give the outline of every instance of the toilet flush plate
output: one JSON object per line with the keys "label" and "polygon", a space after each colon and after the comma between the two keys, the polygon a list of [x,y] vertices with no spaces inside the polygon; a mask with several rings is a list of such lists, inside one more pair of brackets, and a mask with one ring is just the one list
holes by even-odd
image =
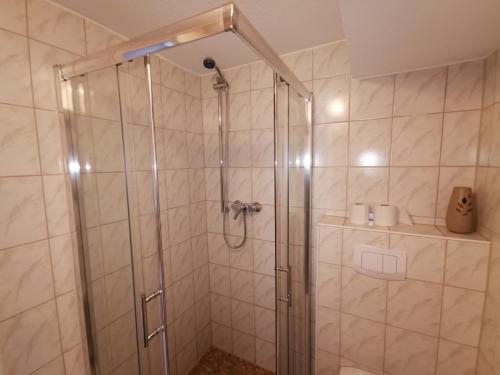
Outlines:
{"label": "toilet flush plate", "polygon": [[352,267],[358,272],[374,278],[389,280],[406,280],[406,254],[400,251],[371,245],[361,244],[354,245],[353,262]]}

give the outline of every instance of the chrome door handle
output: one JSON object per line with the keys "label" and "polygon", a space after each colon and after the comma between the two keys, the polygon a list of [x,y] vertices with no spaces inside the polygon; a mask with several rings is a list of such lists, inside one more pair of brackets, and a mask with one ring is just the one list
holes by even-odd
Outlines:
{"label": "chrome door handle", "polygon": [[143,337],[143,344],[144,348],[147,348],[151,339],[165,329],[164,325],[163,325],[156,329],[149,335],[148,324],[147,303],[159,296],[164,292],[160,289],[147,296],[144,293],[140,295],[141,301],[141,315],[142,319]]}

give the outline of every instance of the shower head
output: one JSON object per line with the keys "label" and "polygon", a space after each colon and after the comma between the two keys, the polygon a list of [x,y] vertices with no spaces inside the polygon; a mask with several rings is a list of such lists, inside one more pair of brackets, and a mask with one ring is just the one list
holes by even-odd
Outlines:
{"label": "shower head", "polygon": [[206,57],[203,61],[203,66],[207,69],[215,69],[218,75],[217,82],[218,84],[222,84],[227,85],[227,82],[222,73],[218,67],[214,59],[210,57]]}
{"label": "shower head", "polygon": [[210,57],[208,57],[203,60],[203,64],[206,69],[212,69],[216,67],[216,64],[214,59]]}

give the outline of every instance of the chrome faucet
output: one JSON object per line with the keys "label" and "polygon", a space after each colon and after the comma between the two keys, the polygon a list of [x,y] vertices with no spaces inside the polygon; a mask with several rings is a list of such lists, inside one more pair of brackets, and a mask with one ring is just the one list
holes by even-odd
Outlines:
{"label": "chrome faucet", "polygon": [[244,214],[249,213],[256,212],[260,212],[262,208],[262,205],[258,202],[254,202],[250,203],[239,201],[241,200],[236,200],[235,202],[231,204],[231,209],[234,211],[233,220],[236,220],[241,213],[243,212]]}

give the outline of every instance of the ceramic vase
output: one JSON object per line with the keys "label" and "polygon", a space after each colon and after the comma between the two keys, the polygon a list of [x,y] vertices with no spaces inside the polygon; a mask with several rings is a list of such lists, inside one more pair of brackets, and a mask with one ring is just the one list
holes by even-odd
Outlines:
{"label": "ceramic vase", "polygon": [[459,186],[454,188],[450,198],[446,218],[446,225],[449,231],[457,233],[465,234],[474,232],[476,229],[476,210],[473,197],[472,190],[470,187],[463,187]]}

